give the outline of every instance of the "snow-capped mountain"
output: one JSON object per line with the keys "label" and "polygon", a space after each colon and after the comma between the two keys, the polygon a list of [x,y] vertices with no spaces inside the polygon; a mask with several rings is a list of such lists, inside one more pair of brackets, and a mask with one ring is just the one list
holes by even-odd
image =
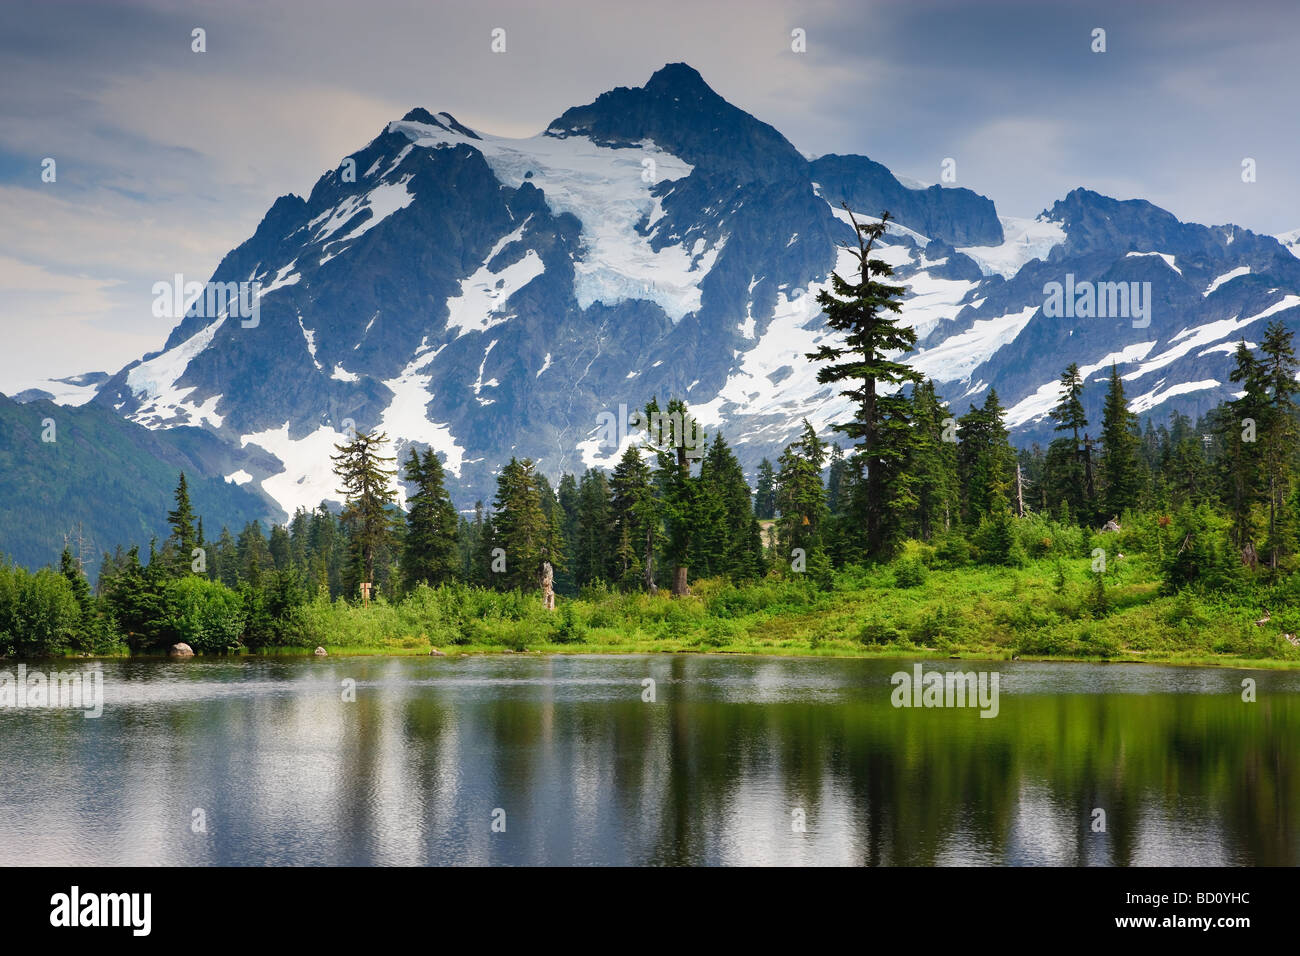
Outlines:
{"label": "snow-capped mountain", "polygon": [[[1190,225],[1143,201],[1118,201],[1079,188],[1031,221],[999,217],[992,201],[963,188],[905,186],[882,165],[860,156],[804,157],[776,130],[726,102],[689,66],[672,63],[638,89],[618,88],[563,114],[538,136],[514,140],[467,128],[448,113],[414,109],[319,179],[308,198],[278,198],[250,238],[227,255],[210,278],[213,283],[260,282],[256,325],[223,315],[186,315],[160,350],[112,375],[64,379],[30,396],[96,403],[153,429],[198,425],[224,440],[223,478],[261,491],[287,512],[338,497],[328,457],[350,423],[442,453],[463,506],[492,493],[494,472],[510,455],[531,456],[551,475],[614,462],[622,450],[602,426],[601,414],[641,407],[649,397],[684,396],[707,429],[721,428],[748,466],[779,451],[807,417],[818,428],[847,415],[846,406],[803,356],[830,336],[813,300],[834,269],[850,271],[848,206],[863,220],[888,209],[896,220],[881,251],[907,290],[902,316],[920,335],[914,364],[937,381],[958,414],[995,387],[1021,435],[1042,434],[1062,367],[1074,360],[1094,379],[1118,363],[1136,412],[1202,411],[1228,396],[1229,353],[1240,338],[1255,342],[1269,317],[1300,321],[1300,239],[1257,235],[1239,227]],[[1097,319],[1068,295],[1067,315],[1054,314],[1046,289],[1054,282],[1072,291],[1103,282],[1139,293],[1120,315]],[[1118,302],[1115,286],[1102,286],[1098,301]]]}

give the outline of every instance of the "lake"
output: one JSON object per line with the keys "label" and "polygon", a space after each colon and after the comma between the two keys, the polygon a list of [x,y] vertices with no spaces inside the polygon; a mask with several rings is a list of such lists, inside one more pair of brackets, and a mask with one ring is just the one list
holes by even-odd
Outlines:
{"label": "lake", "polygon": [[[60,668],[103,668],[104,710],[97,720],[72,710],[0,708],[0,864],[316,865],[337,864],[1300,865],[1300,672],[1064,663],[925,661],[924,670],[997,672],[997,715],[986,719],[976,707],[894,707],[893,673],[914,673],[911,661],[709,656],[507,656],[502,657],[147,660],[61,663]],[[1242,679],[1254,679],[1256,702],[1242,701]]]}

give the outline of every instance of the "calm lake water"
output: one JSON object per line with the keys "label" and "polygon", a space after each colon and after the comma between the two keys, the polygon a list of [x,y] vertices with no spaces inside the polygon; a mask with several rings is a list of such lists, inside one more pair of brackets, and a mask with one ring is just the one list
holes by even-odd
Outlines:
{"label": "calm lake water", "polygon": [[[850,865],[1085,864],[1300,865],[1300,673],[1085,664],[926,662],[925,669],[998,672],[999,715],[987,720],[975,709],[894,708],[890,675],[914,665],[895,661],[668,656],[521,657],[102,662],[106,709],[98,720],[73,711],[0,709],[0,864],[839,864]],[[1257,681],[1257,703],[1240,699],[1244,677]],[[1105,810],[1105,832],[1093,832],[1094,808]],[[193,833],[194,810],[202,809],[207,833]],[[645,677],[654,678],[655,702],[643,702]],[[345,680],[355,681],[355,702],[343,701]]]}

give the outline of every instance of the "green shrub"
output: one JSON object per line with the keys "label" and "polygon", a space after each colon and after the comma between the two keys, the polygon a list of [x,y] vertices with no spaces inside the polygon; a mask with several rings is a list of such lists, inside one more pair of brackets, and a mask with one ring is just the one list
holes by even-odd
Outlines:
{"label": "green shrub", "polygon": [[587,627],[578,620],[573,604],[566,600],[560,607],[558,613],[558,619],[551,633],[551,641],[560,644],[569,644],[586,642]]}
{"label": "green shrub", "polygon": [[23,568],[0,562],[0,654],[24,657],[53,655],[66,651],[81,629],[82,611],[70,584],[62,574],[46,567],[32,574]]}
{"label": "green shrub", "polygon": [[245,625],[244,606],[239,594],[218,583],[197,575],[188,575],[168,583],[168,603],[174,616],[174,627],[177,640],[186,643],[195,651],[211,653],[230,651],[240,645]]}
{"label": "green shrub", "polygon": [[961,533],[953,531],[942,535],[937,538],[934,548],[934,566],[947,569],[955,569],[967,566],[974,560],[976,552],[973,546]]}
{"label": "green shrub", "polygon": [[1161,567],[1164,593],[1171,594],[1189,586],[1206,593],[1222,593],[1240,590],[1248,579],[1240,557],[1228,541],[1228,520],[1205,505],[1194,508],[1185,504],[1175,515]]}
{"label": "green shrub", "polygon": [[744,637],[744,629],[734,621],[722,619],[711,619],[706,623],[701,631],[697,643],[704,646],[719,647],[727,645]]}
{"label": "green shrub", "polygon": [[897,629],[877,621],[869,621],[862,626],[857,637],[858,641],[865,645],[884,645],[898,643],[904,640],[904,635]]}
{"label": "green shrub", "polygon": [[928,576],[927,567],[916,557],[904,557],[895,562],[893,568],[895,588],[909,588],[918,587],[924,584]]}

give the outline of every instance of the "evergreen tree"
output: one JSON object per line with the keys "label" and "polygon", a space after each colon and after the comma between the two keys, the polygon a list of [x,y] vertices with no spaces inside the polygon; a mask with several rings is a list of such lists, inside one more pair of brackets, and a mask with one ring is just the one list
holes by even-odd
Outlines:
{"label": "evergreen tree", "polygon": [[[565,530],[566,515],[545,474],[537,471],[536,476],[539,498],[546,521],[542,547],[542,560],[551,562],[553,574],[552,587],[562,584],[572,593],[573,581],[569,565],[569,543]],[[541,570],[539,565],[539,587]]]}
{"label": "evergreen tree", "polygon": [[228,527],[223,527],[208,563],[209,575],[214,580],[233,590],[238,588],[240,580],[240,560],[235,540]]}
{"label": "evergreen tree", "polygon": [[990,390],[983,406],[978,409],[971,405],[968,413],[957,421],[956,471],[961,494],[961,510],[966,523],[974,528],[989,518],[999,518],[1008,512],[1013,489],[1015,457],[1003,419],[1004,414],[995,390]]}
{"label": "evergreen tree", "polygon": [[1116,367],[1113,363],[1110,380],[1103,410],[1102,436],[1103,450],[1102,473],[1103,478],[1102,509],[1103,515],[1120,516],[1128,509],[1137,507],[1143,484],[1140,456],[1142,437],[1138,429],[1137,417],[1129,411],[1122,384]]}
{"label": "evergreen tree", "polygon": [[611,528],[617,562],[611,574],[624,590],[639,589],[654,590],[654,556],[660,544],[660,520],[649,468],[637,447],[629,447],[615,467],[610,480],[611,504]]}
{"label": "evergreen tree", "polygon": [[1274,319],[1268,326],[1260,346],[1260,365],[1268,393],[1268,404],[1260,438],[1267,497],[1267,547],[1270,567],[1276,569],[1281,558],[1295,551],[1295,525],[1286,503],[1293,476],[1296,451],[1296,395],[1300,388],[1296,382],[1297,366],[1291,332],[1283,322]]}
{"label": "evergreen tree", "polygon": [[948,407],[939,399],[933,380],[927,380],[914,388],[912,399],[915,411],[913,440],[909,449],[909,472],[914,476],[916,503],[911,530],[920,540],[929,541],[935,532],[949,529],[959,510],[956,470],[956,434],[948,427],[951,417]]}
{"label": "evergreen tree", "polygon": [[506,565],[505,573],[491,575],[492,583],[503,589],[533,590],[538,586],[542,564],[547,558],[547,547],[552,535],[552,525],[544,508],[534,463],[529,459],[520,460],[513,457],[498,476],[498,489],[494,504],[492,539],[493,547],[504,549]]}
{"label": "evergreen tree", "polygon": [[434,586],[450,581],[456,576],[459,560],[457,536],[458,530],[458,515],[446,487],[443,467],[438,457],[431,449],[426,449],[422,458],[412,447],[404,471],[404,479],[412,489],[407,499],[406,532],[401,559],[402,580],[406,588],[412,588],[421,582]]}
{"label": "evergreen tree", "polygon": [[176,507],[168,512],[168,523],[172,530],[172,534],[164,545],[164,549],[170,557],[168,563],[176,575],[190,571],[193,550],[198,546],[195,525],[195,518],[190,501],[186,476],[182,470],[174,496]]}
{"label": "evergreen tree", "polygon": [[1168,486],[1172,505],[1178,507],[1185,503],[1198,504],[1207,503],[1213,496],[1213,487],[1203,436],[1190,419],[1175,410],[1170,417],[1169,435],[1163,458],[1162,470],[1168,477]]}
{"label": "evergreen tree", "polygon": [[842,450],[838,443],[831,443],[829,453],[829,461],[826,487],[827,491],[827,504],[829,511],[832,515],[840,514],[845,497],[843,491],[846,479],[846,473],[848,466]]}
{"label": "evergreen tree", "polygon": [[771,462],[767,458],[763,458],[757,468],[754,510],[755,514],[759,519],[768,520],[773,519],[775,514],[775,473]]}
{"label": "evergreen tree", "polygon": [[245,525],[237,540],[236,549],[240,581],[256,587],[260,585],[264,573],[272,570],[273,564],[268,544],[259,521],[255,520]]}
{"label": "evergreen tree", "polygon": [[703,543],[701,547],[700,574],[725,575],[735,580],[755,577],[762,573],[761,537],[753,510],[752,494],[739,461],[719,431],[710,444],[701,463],[696,502],[696,529]]}
{"label": "evergreen tree", "polygon": [[480,584],[499,589],[505,586],[505,580],[502,576],[509,567],[505,560],[504,547],[498,552],[498,546],[494,516],[489,512],[484,512],[478,547],[474,563],[474,573],[471,579]]}
{"label": "evergreen tree", "polygon": [[348,531],[351,565],[354,574],[359,574],[361,582],[376,583],[376,565],[391,550],[395,521],[389,509],[396,499],[396,492],[390,483],[396,472],[384,466],[396,459],[380,454],[389,439],[382,433],[357,432],[349,443],[334,446],[339,454],[331,456],[335,472],[343,486],[338,492],[346,498],[342,519]]}
{"label": "evergreen tree", "polygon": [[491,563],[486,558],[485,546],[490,549],[490,536],[485,533],[485,517],[483,500],[476,500],[473,520],[461,519],[459,540],[462,576],[467,583],[479,586],[486,585]]}
{"label": "evergreen tree", "polygon": [[824,525],[829,515],[821,474],[826,456],[825,446],[805,418],[800,439],[788,446],[780,457],[777,487],[777,504],[779,516],[776,522],[779,559],[784,562],[798,559],[794,549],[802,549],[807,566],[814,566],[824,553],[823,540]]}
{"label": "evergreen tree", "polygon": [[1063,501],[1068,504],[1070,512],[1082,521],[1091,521],[1093,517],[1094,491],[1092,487],[1091,453],[1085,430],[1088,423],[1082,400],[1084,383],[1077,364],[1071,363],[1061,377],[1061,389],[1058,403],[1049,413],[1057,432],[1068,432],[1071,437],[1054,440],[1049,447],[1046,465],[1048,491],[1052,504]]}
{"label": "evergreen tree", "polygon": [[1258,442],[1259,425],[1268,415],[1267,385],[1263,369],[1243,339],[1234,353],[1234,366],[1229,375],[1229,380],[1243,388],[1240,397],[1227,403],[1213,419],[1213,429],[1220,452],[1217,470],[1220,483],[1220,496],[1228,512],[1230,539],[1245,563],[1253,567],[1258,558],[1255,506],[1264,495],[1263,471]]}
{"label": "evergreen tree", "polygon": [[574,474],[564,473],[560,479],[557,491],[557,500],[560,506],[563,537],[569,552],[567,556],[569,567],[563,570],[557,570],[555,574],[554,587],[557,593],[568,594],[576,594],[578,586],[576,569],[578,541],[581,535],[579,527],[579,513],[580,499],[578,482]]}
{"label": "evergreen tree", "polygon": [[272,525],[269,542],[269,552],[272,565],[276,571],[288,571],[292,566],[291,548],[289,534],[285,527],[278,525]]}
{"label": "evergreen tree", "polygon": [[346,537],[341,523],[323,502],[312,512],[308,530],[308,544],[311,557],[311,578],[318,592],[323,585],[333,599],[345,594]]}
{"label": "evergreen tree", "polygon": [[92,609],[92,598],[89,584],[82,569],[80,561],[73,555],[71,549],[65,545],[60,558],[60,573],[67,581],[74,597],[84,616],[89,616]]}
{"label": "evergreen tree", "polygon": [[831,289],[821,291],[817,298],[830,328],[844,335],[845,347],[824,345],[806,357],[829,364],[817,371],[819,384],[849,383],[839,394],[854,402],[855,412],[852,420],[832,426],[857,442],[854,461],[862,476],[856,487],[859,493],[852,507],[861,529],[861,550],[874,561],[891,557],[901,540],[906,512],[916,506],[906,465],[910,429],[910,402],[900,389],[890,392],[889,388],[922,381],[922,374],[887,356],[910,351],[916,343],[916,331],[900,324],[891,313],[899,313],[902,287],[877,281],[893,274],[888,262],[871,257],[874,244],[884,235],[890,216],[886,211],[877,223],[860,224],[849,211],[858,248],[849,248],[857,263],[859,275],[854,283],[832,272]]}
{"label": "evergreen tree", "polygon": [[577,585],[581,587],[600,581],[611,581],[613,574],[614,548],[610,546],[613,535],[609,485],[604,473],[597,469],[588,469],[577,489],[577,510],[572,547],[574,574]]}
{"label": "evergreen tree", "polygon": [[310,528],[310,513],[300,505],[295,511],[288,525],[288,531],[290,539],[290,558],[293,566],[303,569],[308,579],[314,580],[311,570],[309,534]]}
{"label": "evergreen tree", "polygon": [[651,424],[648,446],[656,455],[658,464],[655,477],[664,529],[663,552],[665,565],[671,568],[671,590],[674,597],[689,594],[689,577],[697,534],[696,481],[691,472],[691,461],[699,456],[699,443],[705,439],[683,400],[670,399],[665,416],[660,411],[657,401],[652,399],[645,412],[647,422]]}

